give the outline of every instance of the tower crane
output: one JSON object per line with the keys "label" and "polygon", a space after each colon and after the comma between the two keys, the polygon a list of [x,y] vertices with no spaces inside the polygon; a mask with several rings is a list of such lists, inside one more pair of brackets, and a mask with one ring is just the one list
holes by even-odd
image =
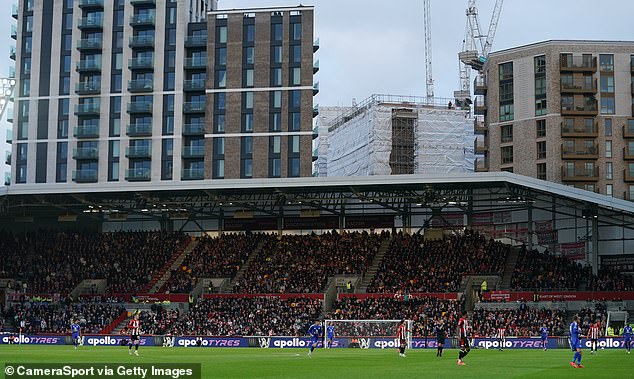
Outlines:
{"label": "tower crane", "polygon": [[460,89],[454,92],[454,96],[457,100],[462,101],[470,99],[471,83],[471,70],[474,69],[481,73],[490,53],[493,41],[495,36],[502,7],[504,0],[496,0],[493,12],[487,34],[482,33],[476,4],[476,0],[469,0],[466,12],[467,20],[465,28],[465,36],[463,43],[462,51],[458,54],[459,58],[460,72]]}
{"label": "tower crane", "polygon": [[426,96],[430,102],[434,97],[434,84],[432,72],[432,62],[431,31],[431,23],[430,0],[423,0],[424,14],[424,23],[425,45],[425,59],[426,67],[425,65],[426,75]]}

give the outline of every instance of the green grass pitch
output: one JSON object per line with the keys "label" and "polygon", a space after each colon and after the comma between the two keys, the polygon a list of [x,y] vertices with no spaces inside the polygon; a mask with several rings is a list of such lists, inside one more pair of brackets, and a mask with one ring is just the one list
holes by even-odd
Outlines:
{"label": "green grass pitch", "polygon": [[[202,363],[202,378],[360,378],[364,379],[385,378],[458,378],[462,379],[481,378],[609,378],[613,379],[634,378],[634,355],[627,355],[624,350],[602,350],[596,355],[590,355],[589,351],[584,351],[583,363],[586,369],[573,369],[568,363],[574,353],[564,349],[544,351],[540,350],[474,350],[464,359],[468,366],[456,367],[457,349],[445,350],[443,358],[436,358],[433,350],[409,350],[406,358],[400,358],[396,349],[385,350],[373,349],[366,350],[350,349],[315,350],[311,359],[306,356],[307,349],[209,348],[178,348],[140,347],[140,357],[130,356],[126,347],[82,347],[75,351],[72,346],[18,346],[1,345],[0,354],[4,363],[36,362],[41,363],[89,363],[94,362],[125,363],[129,362],[142,363]],[[0,371],[4,376],[4,366]]]}

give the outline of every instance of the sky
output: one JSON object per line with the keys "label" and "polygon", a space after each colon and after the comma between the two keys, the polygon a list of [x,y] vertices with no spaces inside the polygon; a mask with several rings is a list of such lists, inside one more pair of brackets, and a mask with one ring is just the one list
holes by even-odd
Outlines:
{"label": "sky", "polygon": [[[359,102],[374,93],[386,93],[400,95],[425,95],[424,33],[422,0],[394,0],[388,1],[366,0],[301,0],[302,4],[315,6],[315,37],[320,39],[320,48],[314,56],[320,61],[320,70],[314,78],[320,83],[320,91],[315,100],[319,105],[350,105],[353,98]],[[493,46],[494,51],[551,39],[634,40],[631,18],[634,13],[634,2],[623,0],[604,0],[600,2],[589,0],[505,0]],[[433,74],[436,97],[450,97],[459,86],[459,71],[457,54],[461,50],[466,21],[465,11],[468,0],[431,0]],[[220,9],[233,8],[299,5],[289,0],[219,0]],[[477,5],[482,29],[488,29],[495,0],[478,0]]]}

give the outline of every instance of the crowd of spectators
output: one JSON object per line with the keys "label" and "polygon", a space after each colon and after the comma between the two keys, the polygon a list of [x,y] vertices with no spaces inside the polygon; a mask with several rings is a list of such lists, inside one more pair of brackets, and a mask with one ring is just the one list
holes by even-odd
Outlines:
{"label": "crowd of spectators", "polygon": [[[461,300],[449,300],[430,297],[419,297],[404,295],[405,296],[371,298],[359,299],[350,297],[337,300],[333,306],[334,311],[327,315],[326,319],[339,320],[397,320],[406,319],[413,321],[412,330],[412,336],[429,336],[434,334],[434,325],[442,319],[450,336],[455,333],[462,308],[465,303]],[[359,323],[335,323],[336,335],[353,336],[394,336],[396,332],[396,323],[369,323],[361,322]]]}
{"label": "crowd of spectators", "polygon": [[[597,302],[593,304],[590,304],[586,307],[582,309],[577,313],[580,318],[580,325],[583,331],[586,332],[592,324],[598,321],[603,328],[605,326],[607,319],[607,308],[605,303],[601,302]],[[603,333],[603,330],[600,331]]]}
{"label": "crowd of spectators", "polygon": [[199,300],[183,317],[169,327],[166,332],[173,335],[241,336],[253,335],[266,336],[271,335],[304,336],[310,324],[319,317],[322,309],[322,301],[318,299],[300,298],[283,299],[272,296],[263,296],[261,297],[237,298],[216,298]]}
{"label": "crowd of spectators", "polygon": [[494,310],[478,309],[474,310],[472,317],[473,336],[488,337],[496,337],[499,327],[504,327],[506,336],[541,336],[541,327],[546,326],[551,336],[564,336],[567,332],[566,311],[558,309],[542,309],[533,307],[529,307],[523,302],[518,309],[502,309]]}
{"label": "crowd of spectators", "polygon": [[511,283],[511,288],[515,290],[578,290],[583,284],[583,280],[588,279],[592,277],[591,269],[562,256],[551,255],[548,250],[541,253],[536,250],[529,250],[522,248],[519,253],[518,261],[512,276]]}
{"label": "crowd of spectators", "polygon": [[64,334],[69,333],[72,322],[77,318],[82,328],[82,333],[99,333],[125,311],[123,307],[110,304],[100,304],[96,303],[80,304],[46,303],[17,303],[5,309],[4,317],[8,324],[10,323],[16,331],[21,329],[23,334],[41,334],[45,333]]}
{"label": "crowd of spectators", "polygon": [[153,306],[151,310],[145,310],[140,312],[139,317],[142,334],[163,335],[177,322],[180,314],[177,309],[171,309],[158,306]]}
{"label": "crowd of spectators", "polygon": [[279,238],[270,238],[265,241],[262,250],[246,271],[243,277],[234,288],[235,293],[319,293],[324,291],[328,278],[338,274],[363,274],[371,263],[383,240],[389,237],[389,233],[385,232],[381,234],[352,232],[345,232],[341,233],[335,231],[324,234],[296,235],[286,235]]}
{"label": "crowd of spectators", "polygon": [[273,238],[262,234],[248,234],[225,234],[219,237],[213,237],[205,236],[199,239],[197,246],[191,251],[178,269],[172,271],[169,279],[162,288],[160,292],[175,293],[187,293],[191,292],[198,278],[224,277],[233,278],[252,252],[256,249],[262,238]]}
{"label": "crowd of spectators", "polygon": [[489,274],[502,275],[509,246],[485,237],[477,232],[468,230],[462,235],[447,236],[440,240],[426,240],[422,234],[399,234],[394,237],[375,278],[367,289],[367,292],[380,293],[390,293],[400,291],[412,293],[431,292],[455,292],[459,290],[460,283],[465,275],[474,274]]}
{"label": "crowd of spectators", "polygon": [[53,232],[39,231],[20,234],[0,232],[0,277],[13,278],[23,283],[17,290],[29,293],[70,293],[83,279],[107,279],[109,293],[138,292],[156,275],[165,264],[188,239],[183,233],[140,232],[93,233],[75,232]]}
{"label": "crowd of spectators", "polygon": [[599,271],[597,276],[592,276],[588,286],[588,290],[595,291],[634,291],[634,276],[626,276],[616,271],[605,269]]}

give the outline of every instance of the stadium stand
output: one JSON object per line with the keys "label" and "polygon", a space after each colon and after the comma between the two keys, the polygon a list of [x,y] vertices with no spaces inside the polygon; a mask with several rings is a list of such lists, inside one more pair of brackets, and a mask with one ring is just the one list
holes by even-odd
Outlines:
{"label": "stadium stand", "polygon": [[580,264],[575,263],[564,257],[552,255],[547,251],[541,253],[535,250],[529,251],[525,249],[521,249],[519,253],[519,258],[511,280],[511,288],[515,290],[560,290],[564,289],[573,290],[579,290],[583,279],[592,277],[591,270],[589,267],[584,267]]}
{"label": "stadium stand", "polygon": [[383,239],[389,237],[388,233],[378,234],[363,232],[331,232],[319,235],[313,234],[300,236],[294,235],[286,235],[278,239],[270,239],[266,241],[261,251],[233,290],[238,293],[319,293],[323,291],[329,277],[338,274],[362,274],[367,270]]}
{"label": "stadium stand", "polygon": [[463,236],[456,236],[446,237],[442,240],[425,240],[422,234],[405,235],[399,234],[395,236],[376,276],[368,288],[366,292],[381,293],[391,293],[401,291],[412,293],[435,292],[458,292],[463,276],[471,274],[502,274],[509,246],[493,240],[489,240],[481,234],[467,230]]}
{"label": "stadium stand", "polygon": [[480,309],[474,310],[472,317],[472,323],[474,335],[485,337],[494,337],[500,325],[506,325],[506,335],[511,336],[537,336],[541,335],[541,329],[544,324],[548,327],[549,335],[558,336],[564,336],[567,332],[567,326],[566,311],[558,309],[549,310],[530,307],[522,303],[518,309],[498,309],[494,310]]}

